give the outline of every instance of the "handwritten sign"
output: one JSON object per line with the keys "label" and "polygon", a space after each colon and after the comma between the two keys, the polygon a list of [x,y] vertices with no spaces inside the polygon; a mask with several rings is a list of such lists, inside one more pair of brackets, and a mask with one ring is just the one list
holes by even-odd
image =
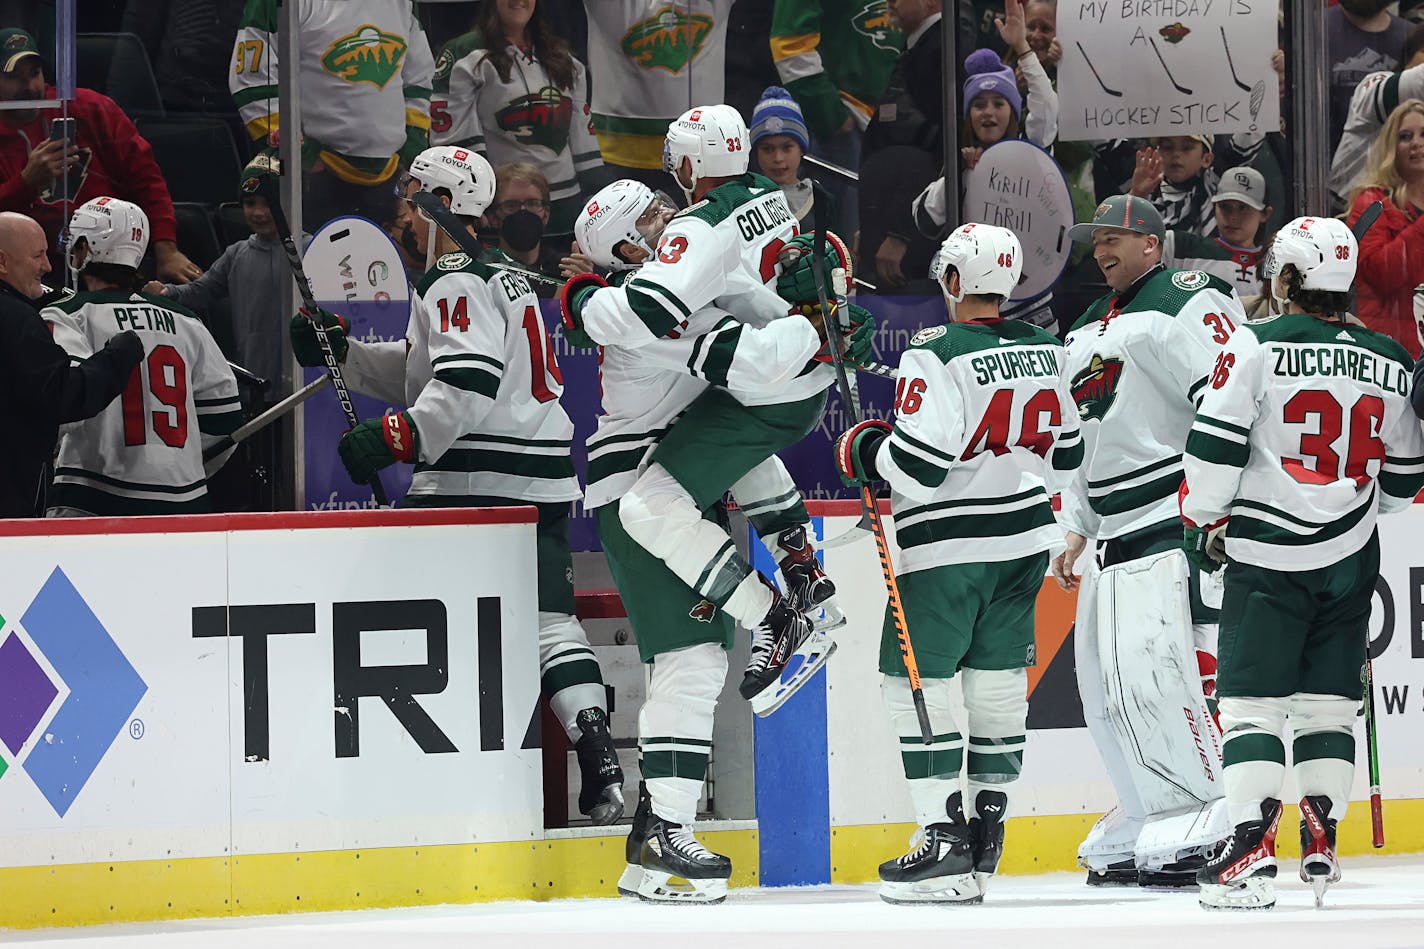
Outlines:
{"label": "handwritten sign", "polygon": [[997,225],[1013,231],[1023,247],[1023,270],[1018,289],[1010,296],[1013,301],[1031,301],[1048,292],[1063,272],[1072,251],[1065,231],[1075,222],[1071,195],[1061,168],[1047,152],[1027,140],[1003,140],[986,150],[974,169],[966,175],[962,221]]}
{"label": "handwritten sign", "polygon": [[1277,4],[1253,0],[1079,0],[1059,5],[1057,27],[1063,53],[1058,72],[1060,140],[1088,140],[1197,134],[1266,133],[1280,128],[1278,81],[1270,60],[1278,45],[1276,35]]}

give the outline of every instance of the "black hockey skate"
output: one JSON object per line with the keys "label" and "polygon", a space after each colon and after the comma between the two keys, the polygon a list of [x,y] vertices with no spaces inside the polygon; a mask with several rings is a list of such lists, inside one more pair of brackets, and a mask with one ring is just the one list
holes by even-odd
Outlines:
{"label": "black hockey skate", "polygon": [[641,861],[641,852],[652,818],[651,801],[644,781],[640,781],[638,789],[638,801],[632,820],[632,824],[625,845],[625,855],[626,865],[617,885],[618,894],[636,898],[643,876]]}
{"label": "black hockey skate", "polygon": [[880,864],[880,898],[890,904],[946,903],[981,903],[982,894],[976,879],[974,849],[971,831],[964,819],[960,795],[957,791],[947,799],[947,822],[931,824],[920,832],[914,847],[902,857]]}
{"label": "black hockey skate", "polygon": [[986,891],[989,880],[996,871],[1002,854],[1005,831],[1004,819],[1007,802],[1006,793],[982,789],[977,795],[976,804],[980,816],[967,820],[971,836],[975,879],[981,894]]}
{"label": "black hockey skate", "polygon": [[1279,800],[1268,798],[1261,803],[1261,819],[1238,824],[1218,855],[1198,871],[1197,878],[1200,887],[1199,902],[1206,909],[1271,909],[1275,904],[1274,879],[1278,870],[1274,847],[1282,808]]}
{"label": "black hockey skate", "polygon": [[762,577],[773,595],[773,604],[764,618],[753,631],[751,654],[739,691],[750,703],[754,713],[759,716],[769,715],[784,703],[822,667],[837,647],[827,632],[815,630],[809,618]]}
{"label": "black hockey skate", "polygon": [[1300,800],[1301,819],[1300,824],[1301,854],[1300,878],[1311,885],[1315,895],[1316,908],[1323,906],[1323,897],[1328,886],[1340,880],[1341,874],[1335,851],[1337,821],[1329,817],[1332,801],[1325,795],[1309,795]]}
{"label": "black hockey skate", "polygon": [[601,709],[594,707],[581,710],[575,719],[582,733],[575,746],[581,774],[581,785],[578,809],[596,825],[612,824],[622,817],[624,809],[622,786],[624,778],[608,727],[607,714]]}
{"label": "black hockey skate", "polygon": [[836,629],[846,624],[845,614],[834,600],[836,589],[833,581],[824,573],[804,525],[784,530],[778,535],[777,546],[781,555],[778,565],[785,582],[787,600],[796,608],[812,617],[813,625],[822,630]]}
{"label": "black hockey skate", "polygon": [[728,857],[708,851],[695,837],[690,827],[667,821],[650,812],[646,835],[642,843],[639,858],[642,876],[636,892],[640,899],[653,902],[716,904],[725,900],[732,864]]}

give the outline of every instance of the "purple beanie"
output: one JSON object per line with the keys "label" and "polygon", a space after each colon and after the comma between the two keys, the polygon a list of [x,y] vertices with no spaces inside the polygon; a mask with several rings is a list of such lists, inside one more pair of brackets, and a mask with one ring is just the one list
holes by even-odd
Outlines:
{"label": "purple beanie", "polygon": [[1013,70],[1001,62],[997,54],[988,49],[979,49],[968,55],[964,63],[968,77],[963,88],[963,113],[967,118],[973,98],[983,93],[997,93],[1006,99],[1016,117],[1021,115],[1022,101]]}

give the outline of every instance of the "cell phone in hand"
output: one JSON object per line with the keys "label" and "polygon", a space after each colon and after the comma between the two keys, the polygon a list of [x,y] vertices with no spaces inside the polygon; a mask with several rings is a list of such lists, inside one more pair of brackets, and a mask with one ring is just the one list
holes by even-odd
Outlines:
{"label": "cell phone in hand", "polygon": [[71,147],[75,144],[77,119],[73,117],[62,117],[51,120],[49,140],[55,141],[64,140],[67,147]]}
{"label": "cell phone in hand", "polygon": [[[82,181],[82,174],[76,166],[68,169],[67,175],[56,178],[48,188],[44,198],[49,201],[73,200],[76,196]],[[76,146],[77,120],[73,117],[57,117],[50,122],[50,140],[56,142],[63,141],[66,153]]]}

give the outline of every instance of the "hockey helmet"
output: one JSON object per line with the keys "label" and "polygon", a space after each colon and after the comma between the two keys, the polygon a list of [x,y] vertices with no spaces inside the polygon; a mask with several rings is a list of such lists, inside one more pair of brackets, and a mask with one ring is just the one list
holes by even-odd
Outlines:
{"label": "hockey helmet", "polygon": [[710,177],[732,177],[745,173],[749,168],[750,135],[741,114],[733,106],[718,104],[691,109],[670,124],[666,135],[663,158],[664,170],[676,178],[683,157],[690,159],[693,182]]}
{"label": "hockey helmet", "polygon": [[1022,270],[1022,249],[1019,241],[1012,231],[1005,228],[986,224],[971,223],[959,227],[945,239],[931,264],[931,274],[948,298],[944,278],[952,266],[960,277],[960,295],[948,299],[958,304],[966,294],[987,294],[998,295],[1007,300],[1018,286]]}
{"label": "hockey helmet", "polygon": [[137,269],[147,249],[150,233],[149,221],[144,211],[134,203],[106,196],[89,200],[75,211],[69,223],[68,249],[71,263],[81,240],[86,241],[86,255],[82,264],[76,265],[79,270],[91,263],[113,264]]}
{"label": "hockey helmet", "polygon": [[675,208],[667,197],[632,179],[621,179],[606,186],[594,195],[576,219],[574,229],[580,250],[591,258],[597,266],[618,270],[638,266],[622,259],[617,252],[618,245],[626,241],[641,249],[650,256],[653,252],[653,242],[667,218]]}
{"label": "hockey helmet", "polygon": [[455,214],[476,217],[484,213],[493,200],[495,189],[495,172],[484,156],[464,148],[453,146],[437,146],[423,150],[412,163],[408,177],[420,183],[420,190],[430,192],[443,188],[449,191],[451,200],[450,211]]}
{"label": "hockey helmet", "polygon": [[1330,217],[1299,217],[1286,224],[1275,234],[1263,273],[1273,283],[1287,264],[1294,265],[1301,278],[1301,286],[1305,289],[1341,292],[1349,291],[1354,280],[1358,254],[1358,244],[1352,232],[1344,222]]}

